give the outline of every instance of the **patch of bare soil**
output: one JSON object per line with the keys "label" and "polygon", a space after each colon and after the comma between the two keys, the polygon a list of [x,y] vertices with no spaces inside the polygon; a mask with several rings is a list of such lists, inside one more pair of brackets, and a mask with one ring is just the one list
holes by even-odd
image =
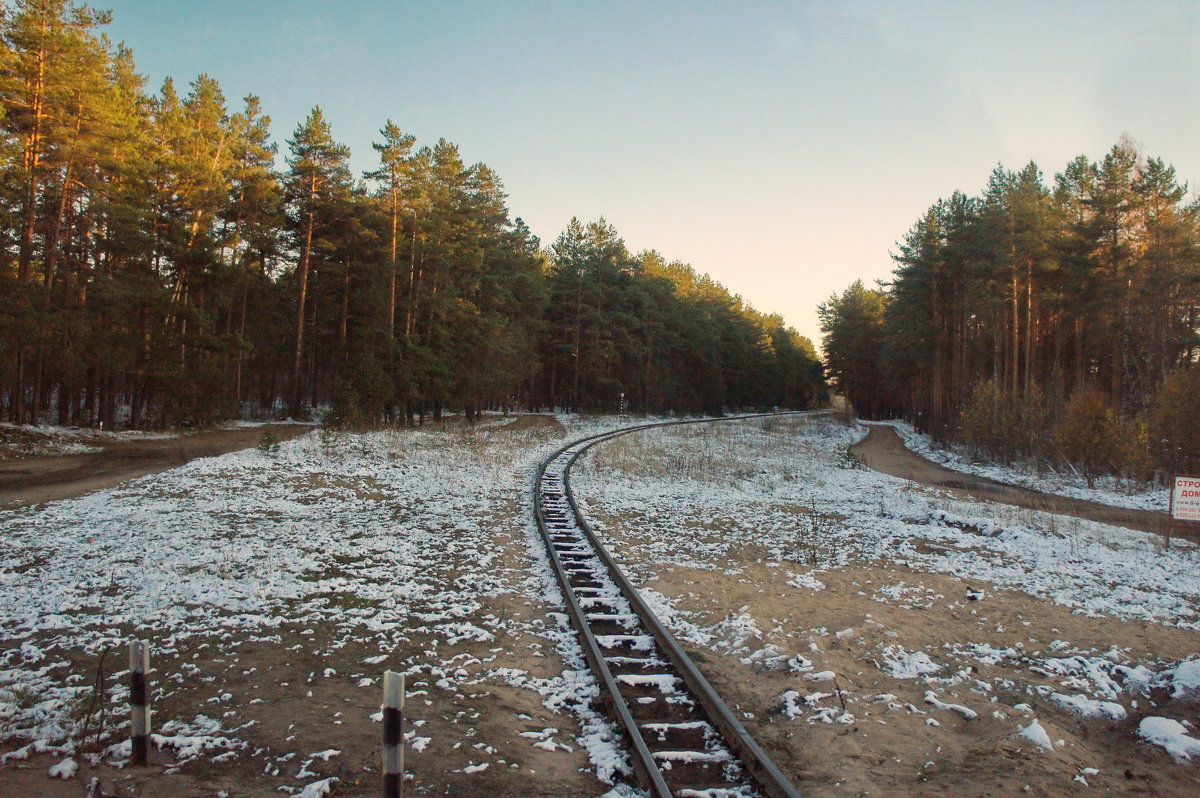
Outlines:
{"label": "patch of bare soil", "polygon": [[537,430],[560,435],[565,429],[560,421],[552,415],[532,414],[518,416],[509,422],[497,428],[512,432],[531,430]]}
{"label": "patch of bare soil", "polygon": [[[1200,767],[1176,764],[1163,750],[1136,743],[1138,722],[1148,714],[1196,722],[1200,706],[1155,694],[1153,700],[1120,698],[1129,712],[1126,720],[1086,719],[1047,699],[1048,689],[1074,695],[1069,679],[1040,667],[1047,657],[1098,656],[1117,646],[1123,660],[1156,663],[1181,659],[1200,649],[1199,633],[1141,622],[1087,617],[1019,592],[885,562],[818,572],[825,589],[798,588],[787,581],[807,563],[770,562],[767,551],[751,547],[732,551],[714,569],[655,564],[658,577],[644,585],[673,599],[694,624],[712,630],[739,616],[738,628],[748,628],[747,617],[761,633],[735,647],[683,645],[713,685],[805,798],[828,796],[1056,796],[1118,793],[1181,797],[1200,794]],[[928,654],[942,678],[964,673],[964,679],[948,687],[922,678],[894,678],[882,653],[889,646]],[[629,546],[613,545],[624,558],[647,541],[627,519],[598,513],[607,535]],[[1023,651],[1022,657],[985,664],[963,653],[979,645]],[[801,673],[748,656],[773,644],[777,657],[807,659],[812,667]],[[1053,741],[1053,751],[1044,751],[1014,733],[1036,717]],[[979,715],[975,720],[925,702],[930,689],[942,703],[965,705]],[[787,717],[783,695],[794,690],[802,717]],[[708,538],[712,528],[679,529],[680,537]],[[828,721],[811,720],[820,709],[831,709]],[[833,679],[807,679],[824,671],[833,671]],[[970,600],[968,591],[983,590],[982,599]],[[833,720],[846,711],[853,721]]]}
{"label": "patch of bare soil", "polygon": [[957,496],[982,501],[989,501],[1065,515],[1148,532],[1165,535],[1167,520],[1165,514],[1117,507],[1032,490],[949,469],[926,459],[908,449],[894,428],[888,425],[870,425],[868,435],[849,450],[865,465],[877,471],[925,485],[947,489]]}
{"label": "patch of bare soil", "polygon": [[0,506],[12,508],[79,496],[92,491],[114,486],[126,480],[175,467],[201,457],[210,457],[259,445],[268,434],[276,440],[287,440],[311,431],[311,425],[284,424],[219,430],[208,430],[173,437],[119,441],[87,440],[102,447],[102,451],[80,454],[0,459]]}

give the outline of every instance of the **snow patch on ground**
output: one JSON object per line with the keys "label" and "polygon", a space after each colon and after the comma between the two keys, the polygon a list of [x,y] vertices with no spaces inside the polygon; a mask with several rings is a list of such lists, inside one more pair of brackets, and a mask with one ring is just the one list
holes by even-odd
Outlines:
{"label": "snow patch on ground", "polygon": [[1103,718],[1113,721],[1120,721],[1126,718],[1127,712],[1121,704],[1091,699],[1079,694],[1069,696],[1055,692],[1048,696],[1051,701],[1076,713],[1086,718],[1096,717]]}
{"label": "snow patch on ground", "polygon": [[1161,747],[1177,761],[1184,762],[1200,756],[1200,741],[1187,734],[1188,729],[1176,720],[1162,717],[1148,716],[1141,721],[1138,728],[1138,735],[1147,742]]}
{"label": "snow patch on ground", "polygon": [[882,653],[885,662],[883,670],[894,678],[903,679],[914,679],[941,671],[941,666],[931,660],[929,656],[923,652],[908,652],[898,646],[888,646]]}
{"label": "snow patch on ground", "polygon": [[1017,733],[1013,735],[1014,737],[1024,739],[1029,741],[1042,750],[1048,752],[1053,750],[1053,745],[1047,732],[1037,719],[1033,719],[1026,727],[1020,727]]}
{"label": "snow patch on ground", "polygon": [[1200,698],[1200,659],[1193,659],[1181,663],[1167,673],[1170,678],[1173,690],[1171,698],[1186,700]]}

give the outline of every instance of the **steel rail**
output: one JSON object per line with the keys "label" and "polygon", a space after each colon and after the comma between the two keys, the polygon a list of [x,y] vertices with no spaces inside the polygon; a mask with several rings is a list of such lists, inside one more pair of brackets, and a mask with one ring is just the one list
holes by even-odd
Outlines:
{"label": "steel rail", "polygon": [[[629,740],[633,765],[640,782],[655,796],[672,796],[671,791],[622,695],[571,584],[570,579],[546,523],[543,493],[547,469],[564,455],[571,453],[562,467],[562,494],[571,510],[576,525],[603,565],[622,596],[651,635],[698,702],[714,728],[737,756],[755,783],[771,798],[799,798],[799,794],[767,754],[755,741],[647,604],[597,537],[594,530],[580,511],[570,486],[570,470],[580,455],[596,445],[632,433],[658,427],[750,419],[798,413],[760,413],[747,415],[662,422],[637,425],[577,440],[560,448],[544,460],[538,468],[534,491],[535,511],[539,528],[567,606],[569,617],[581,642],[585,657],[600,682],[601,696]],[[803,415],[816,415],[829,411],[809,411]]]}
{"label": "steel rail", "polygon": [[[560,556],[548,531],[543,500],[543,483],[546,468],[554,461],[578,442],[574,442],[557,451],[543,462],[539,468],[534,491],[536,516],[539,530],[551,559],[551,563],[567,606],[568,614],[580,640],[586,660],[599,681],[602,700],[614,715],[630,741],[633,765],[640,782],[658,798],[669,798],[672,792],[655,764],[651,753],[627,705],[621,697],[620,691],[576,596]],[[563,487],[566,496],[566,483],[564,478]]]}

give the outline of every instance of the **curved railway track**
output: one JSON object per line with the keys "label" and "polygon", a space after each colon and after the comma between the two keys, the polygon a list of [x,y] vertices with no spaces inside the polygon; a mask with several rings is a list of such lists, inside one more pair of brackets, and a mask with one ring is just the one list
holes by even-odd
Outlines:
{"label": "curved railway track", "polygon": [[604,705],[620,730],[640,785],[656,798],[670,796],[705,798],[740,798],[744,796],[799,797],[799,793],[749,734],[635,589],[601,543],[580,511],[570,490],[569,469],[582,453],[598,443],[652,427],[752,418],[773,414],[640,425],[583,439],[561,448],[541,464],[533,491],[538,526],[585,657],[599,684]]}

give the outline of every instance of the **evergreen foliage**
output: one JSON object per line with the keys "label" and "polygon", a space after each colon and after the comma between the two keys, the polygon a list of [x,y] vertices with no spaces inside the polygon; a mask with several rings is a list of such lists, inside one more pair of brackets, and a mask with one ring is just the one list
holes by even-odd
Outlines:
{"label": "evergreen foliage", "polygon": [[837,382],[865,415],[903,415],[934,435],[958,437],[990,457],[1030,457],[1042,463],[1063,458],[1077,463],[1091,478],[1109,471],[1141,476],[1198,467],[1197,410],[1188,398],[1200,354],[1200,203],[1186,203],[1187,188],[1163,159],[1143,156],[1131,142],[1122,139],[1098,163],[1078,156],[1047,187],[1033,162],[1015,172],[997,166],[979,198],[958,192],[930,207],[897,245],[894,277],[872,301],[872,314],[857,310],[869,293],[858,283],[821,306],[826,357]]}
{"label": "evergreen foliage", "polygon": [[283,172],[276,171],[269,117],[253,94],[233,111],[215,80],[202,74],[181,90],[171,79],[150,94],[125,47],[112,45],[100,32],[110,17],[68,0],[15,0],[0,17],[0,416],[10,421],[148,427],[280,412],[306,417],[323,408],[332,423],[358,427],[518,405],[577,409],[693,412],[758,407],[809,407],[824,400],[823,374],[811,344],[778,318],[760,315],[718,284],[654,253],[630,254],[611,224],[573,222],[548,251],[508,210],[502,181],[487,164],[465,164],[456,145],[445,140],[424,147],[389,119],[380,131],[378,168],[358,177],[319,106],[287,139]]}
{"label": "evergreen foliage", "polygon": [[840,295],[835,294],[817,308],[829,370],[835,386],[849,399],[858,413],[866,417],[886,416],[893,411],[884,380],[884,323],[888,297],[883,291],[865,288],[861,281],[855,281]]}

